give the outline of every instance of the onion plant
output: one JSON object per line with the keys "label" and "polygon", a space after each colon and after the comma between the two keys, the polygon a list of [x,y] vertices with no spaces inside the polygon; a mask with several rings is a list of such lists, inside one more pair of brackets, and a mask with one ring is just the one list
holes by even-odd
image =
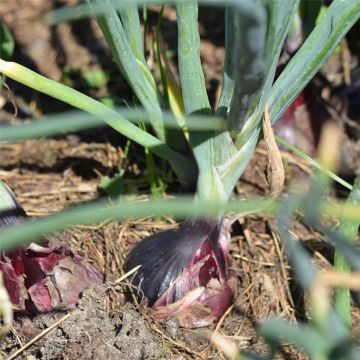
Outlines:
{"label": "onion plant", "polygon": [[[46,16],[47,21],[54,22],[84,16],[95,15],[117,66],[127,81],[150,124],[148,131],[132,123],[124,112],[115,110],[73,89],[44,77],[18,64],[0,60],[0,71],[3,75],[94,115],[122,134],[168,162],[182,185],[196,187],[194,203],[215,202],[224,210],[234,187],[249,161],[262,134],[264,107],[268,105],[271,124],[275,123],[324,63],[360,15],[360,0],[334,0],[315,26],[308,33],[306,40],[275,81],[275,73],[282,48],[300,0],[229,0],[221,2],[225,9],[225,56],[221,94],[218,103],[211,104],[206,90],[200,55],[200,38],[198,28],[198,2],[189,0],[175,1],[178,31],[178,65],[181,91],[176,91],[176,86],[166,71],[162,71],[162,87],[157,83],[146,61],[137,6],[157,3],[152,1],[87,0],[87,4],[81,5],[76,9],[55,12]],[[221,304],[229,304],[234,292],[232,277],[227,268],[227,248],[221,210],[208,217],[191,217],[176,231],[158,234],[144,241],[130,256],[127,267],[142,265],[133,280],[149,298],[161,316],[177,315],[185,326],[204,325],[220,318],[225,309]],[[17,127],[0,135],[1,141],[19,136]],[[208,124],[204,128],[195,130],[191,123],[206,116]],[[30,135],[42,136],[53,131],[50,126],[46,131],[41,127]],[[160,51],[155,51],[161,69],[167,68]],[[169,127],[167,113],[164,109],[175,112]],[[205,0],[201,4],[218,5],[219,1]],[[10,241],[17,231],[9,230],[6,239]]]}

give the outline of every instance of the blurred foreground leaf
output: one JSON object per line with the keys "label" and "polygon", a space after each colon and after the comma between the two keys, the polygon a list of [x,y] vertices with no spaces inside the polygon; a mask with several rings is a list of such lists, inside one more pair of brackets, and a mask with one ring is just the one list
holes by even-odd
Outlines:
{"label": "blurred foreground leaf", "polygon": [[14,39],[5,23],[1,22],[0,23],[0,58],[5,60],[9,60],[12,56],[15,47],[15,43]]}
{"label": "blurred foreground leaf", "polygon": [[[337,310],[342,318],[345,324],[351,329],[352,320],[351,311],[351,304],[350,293],[349,289],[335,289],[335,306]],[[343,218],[341,221],[338,231],[350,245],[355,245],[357,235],[359,227],[359,222]],[[346,260],[339,249],[338,250],[336,244],[335,246],[334,265],[337,270],[345,272],[349,272],[351,268],[349,263]],[[360,204],[360,176],[355,180],[353,189],[348,198],[347,202],[350,204]]]}

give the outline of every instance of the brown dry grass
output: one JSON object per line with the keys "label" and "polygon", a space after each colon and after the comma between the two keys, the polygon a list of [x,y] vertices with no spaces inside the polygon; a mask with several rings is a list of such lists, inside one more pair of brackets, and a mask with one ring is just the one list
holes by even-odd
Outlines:
{"label": "brown dry grass", "polygon": [[[239,217],[239,223],[235,226],[230,246],[231,266],[239,278],[239,292],[233,307],[227,312],[216,328],[218,335],[238,347],[261,353],[266,352],[266,347],[256,333],[255,326],[268,316],[273,314],[295,321],[296,315],[296,306],[290,286],[290,274],[283,248],[270,219],[266,219],[255,216]],[[70,147],[69,140],[43,140],[0,145],[0,164],[7,170],[0,170],[0,178],[8,183],[30,216],[43,216],[51,212],[60,211],[76,203],[96,199],[99,195],[97,190],[100,175],[88,178],[75,173],[70,165],[55,173],[50,170],[66,159],[71,159],[73,154],[77,154],[77,162],[83,162],[80,168],[84,168],[95,159],[106,168],[113,168],[119,160],[119,156],[115,156],[115,150],[109,144],[87,144],[79,143]],[[91,259],[97,262],[103,271],[108,285],[109,311],[115,311],[121,308],[125,301],[124,294],[130,285],[125,281],[115,283],[123,274],[123,267],[126,256],[132,247],[142,239],[155,232],[177,226],[171,218],[157,221],[150,217],[134,221],[130,219],[121,223],[107,222],[90,226],[76,226],[69,230],[72,246]],[[160,338],[165,347],[175,357],[180,355],[186,358],[208,359],[218,354],[218,350],[213,347],[196,332],[183,329],[177,331],[175,337],[169,333],[169,324],[156,321],[151,315],[151,311],[142,303],[136,306],[145,320],[149,329]],[[268,193],[269,189],[265,179],[266,153],[260,146],[255,157],[252,161],[237,188],[240,193],[246,192],[248,197],[256,193]],[[303,162],[286,153],[286,165],[288,171],[305,173],[301,169],[309,170]],[[320,240],[299,224],[297,230],[299,238],[314,240]],[[51,165],[40,155],[43,148],[52,149]],[[315,253],[321,259],[320,251]],[[296,356],[297,352],[288,351]]]}

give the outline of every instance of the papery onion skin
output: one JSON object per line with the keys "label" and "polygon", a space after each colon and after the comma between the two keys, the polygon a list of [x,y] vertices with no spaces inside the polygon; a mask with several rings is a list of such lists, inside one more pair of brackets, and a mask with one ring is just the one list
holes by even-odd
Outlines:
{"label": "papery onion skin", "polygon": [[188,267],[193,255],[206,237],[213,231],[217,224],[217,220],[205,219],[207,220],[192,219],[188,219],[180,228],[176,229],[166,230],[155,234],[145,239],[133,249],[128,258],[125,267],[125,271],[129,271],[140,264],[141,267],[133,278],[132,283],[140,288],[147,298],[151,306],[159,299],[168,288],[171,282],[175,280],[184,268]]}
{"label": "papery onion skin", "polygon": [[142,266],[132,278],[131,282],[138,287],[139,295],[143,293],[153,307],[158,318],[167,318],[173,316],[177,317],[181,326],[190,327],[197,327],[209,325],[219,320],[222,315],[231,304],[236,290],[236,278],[227,271],[227,256],[228,248],[227,241],[222,233],[222,222],[217,219],[189,219],[182,224],[179,229],[160,232],[149,237],[142,241],[130,254],[126,264],[125,271],[129,271],[140,264]]}
{"label": "papery onion skin", "polygon": [[[71,249],[66,240],[68,236],[61,234],[48,235],[40,244],[32,243],[27,246],[22,246],[5,253],[0,254],[0,270],[3,274],[3,281],[12,303],[20,309],[30,313],[46,312],[58,309],[71,309],[75,307],[83,290],[93,283],[103,283],[103,275],[97,265],[86,260]],[[15,225],[24,220],[27,216],[25,211],[17,201],[13,193],[5,184],[0,181],[0,231],[8,226]]]}

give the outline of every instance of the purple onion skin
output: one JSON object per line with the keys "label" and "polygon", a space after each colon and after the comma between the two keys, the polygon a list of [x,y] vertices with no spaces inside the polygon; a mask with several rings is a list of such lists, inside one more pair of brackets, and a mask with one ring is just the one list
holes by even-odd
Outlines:
{"label": "purple onion skin", "polygon": [[173,316],[180,318],[180,325],[191,327],[205,326],[219,319],[231,304],[235,289],[228,281],[230,278],[226,267],[228,246],[224,237],[221,233],[222,222],[214,219],[187,219],[178,229],[160,232],[145,239],[130,253],[125,266],[125,271],[129,271],[140,264],[140,268],[130,281],[138,288],[138,295],[144,294],[149,301],[149,305],[154,307],[156,315],[161,318]]}
{"label": "purple onion skin", "polygon": [[172,282],[178,277],[182,270],[188,266],[195,252],[201,244],[203,240],[213,232],[217,227],[217,221],[211,220],[202,220],[188,219],[180,228],[163,231],[150,236],[145,239],[133,249],[128,258],[125,267],[125,271],[129,271],[140,264],[141,267],[132,279],[132,283],[140,289],[148,300],[151,307],[164,293],[169,287]]}
{"label": "purple onion skin", "polygon": [[[77,253],[72,251],[67,243],[63,240],[61,235],[50,235],[42,240],[41,245],[33,243],[26,246],[21,246],[8,252],[0,254],[0,270],[3,274],[3,279],[5,287],[13,304],[17,305],[20,309],[30,313],[48,312],[58,309],[70,309],[75,307],[83,290],[91,284],[103,282],[103,275],[97,265],[87,262]],[[19,223],[27,217],[26,212],[17,201],[11,190],[3,186],[2,191],[13,201],[9,208],[0,210],[0,238],[2,229]],[[0,204],[1,209],[5,204]]]}

